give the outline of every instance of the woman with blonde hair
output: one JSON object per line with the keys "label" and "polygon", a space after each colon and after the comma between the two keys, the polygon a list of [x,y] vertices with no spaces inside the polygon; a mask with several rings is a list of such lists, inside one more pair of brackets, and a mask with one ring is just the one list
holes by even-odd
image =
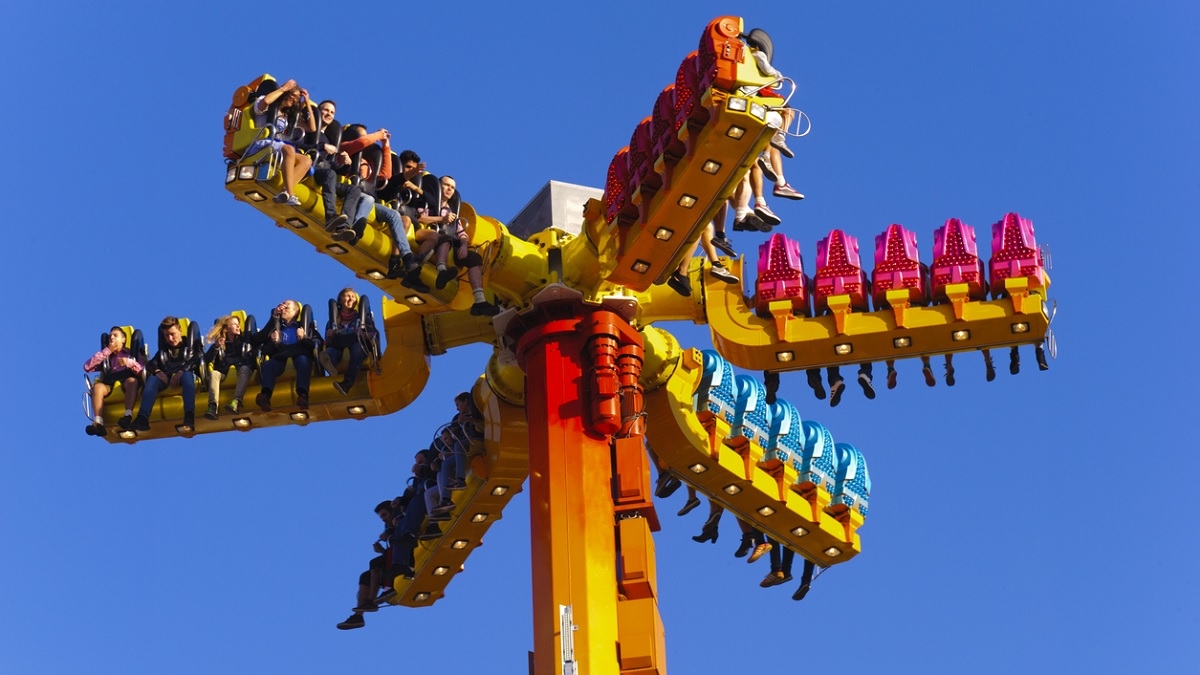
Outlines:
{"label": "woman with blonde hair", "polygon": [[232,368],[236,373],[236,380],[234,396],[225,407],[226,411],[236,414],[242,409],[242,401],[251,376],[256,366],[255,351],[248,337],[243,334],[240,317],[227,315],[219,318],[206,336],[206,341],[211,345],[206,353],[206,360],[212,366],[209,378],[209,402],[205,417],[214,420],[218,419],[218,408],[221,383]]}

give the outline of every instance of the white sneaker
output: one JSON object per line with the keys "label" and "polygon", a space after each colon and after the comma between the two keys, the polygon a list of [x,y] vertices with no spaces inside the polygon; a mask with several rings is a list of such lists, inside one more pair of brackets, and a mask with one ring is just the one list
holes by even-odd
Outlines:
{"label": "white sneaker", "polygon": [[287,202],[291,195],[285,191],[277,194],[272,197],[273,202],[282,204]]}
{"label": "white sneaker", "polygon": [[714,277],[730,284],[736,284],[740,283],[740,279],[718,262],[714,262],[711,266],[710,270],[710,274]]}
{"label": "white sneaker", "polygon": [[774,183],[778,182],[778,176],[773,169],[770,162],[768,151],[764,151],[757,160],[757,163],[763,174],[767,179]]}
{"label": "white sneaker", "polygon": [[772,138],[770,144],[778,150],[785,156],[789,158],[794,158],[795,156],[794,152],[787,146],[785,135],[781,132],[776,132]]}
{"label": "white sneaker", "polygon": [[301,201],[294,195],[289,195],[287,199],[283,203],[288,206],[297,207],[301,205]]}
{"label": "white sneaker", "polygon": [[770,226],[780,225],[781,219],[771,211],[766,204],[755,205],[754,212],[764,223]]}
{"label": "white sneaker", "polygon": [[773,191],[773,196],[796,200],[800,200],[804,199],[804,195],[785,183],[781,183],[776,185]]}

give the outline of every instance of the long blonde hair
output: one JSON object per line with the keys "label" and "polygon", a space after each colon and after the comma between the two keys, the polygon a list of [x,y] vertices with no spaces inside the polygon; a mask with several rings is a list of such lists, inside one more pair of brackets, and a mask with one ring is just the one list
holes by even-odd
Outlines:
{"label": "long blonde hair", "polygon": [[227,325],[232,320],[238,320],[240,324],[240,318],[234,315],[224,315],[217,320],[208,332],[206,336],[206,341],[210,344],[215,344],[221,336]]}

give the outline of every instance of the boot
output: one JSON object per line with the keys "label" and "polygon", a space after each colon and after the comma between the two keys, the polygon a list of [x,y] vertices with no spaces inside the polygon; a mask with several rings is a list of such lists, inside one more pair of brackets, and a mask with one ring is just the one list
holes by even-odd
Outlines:
{"label": "boot", "polygon": [[947,386],[951,386],[951,387],[955,385],[955,372],[952,364],[948,362],[945,365],[945,379]]}
{"label": "boot", "polygon": [[776,401],[776,395],[780,385],[780,377],[778,372],[764,371],[764,383],[766,391],[766,396],[765,400],[768,405],[773,405]]}
{"label": "boot", "polygon": [[682,484],[680,480],[671,474],[664,471],[660,473],[657,479],[654,494],[657,498],[666,498],[672,495]]}
{"label": "boot", "polygon": [[709,541],[716,543],[718,536],[718,526],[720,517],[722,512],[718,511],[717,513],[710,514],[709,518],[705,522],[700,535],[694,536],[691,538],[698,543],[702,543]]}
{"label": "boot", "polygon": [[735,557],[739,558],[746,557],[756,547],[755,538],[755,533],[751,532],[747,532],[742,534],[741,542],[739,548],[734,552]]}
{"label": "boot", "polygon": [[813,389],[815,397],[819,400],[824,400],[826,397],[826,393],[822,383],[820,371],[819,369],[812,369],[807,371],[807,381],[810,387]]}
{"label": "boot", "polygon": [[1018,349],[1017,347],[1012,347],[1010,353],[1010,373],[1014,375],[1018,374],[1020,369],[1020,359]]}
{"label": "boot", "polygon": [[1040,371],[1044,371],[1050,369],[1047,362],[1044,348],[1042,344],[1038,344],[1035,348],[1035,358]]}
{"label": "boot", "polygon": [[985,351],[984,356],[986,372],[986,379],[989,383],[995,379],[996,374],[992,358],[989,352]]}

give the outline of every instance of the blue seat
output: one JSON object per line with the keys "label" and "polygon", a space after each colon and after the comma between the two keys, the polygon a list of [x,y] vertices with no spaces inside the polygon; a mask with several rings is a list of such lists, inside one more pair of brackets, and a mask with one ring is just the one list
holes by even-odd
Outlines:
{"label": "blue seat", "polygon": [[836,485],[832,493],[831,508],[842,507],[859,512],[864,519],[867,514],[871,483],[866,462],[860,451],[854,445],[847,443],[837,443],[835,446],[838,464]]}
{"label": "blue seat", "polygon": [[703,373],[696,397],[695,409],[697,413],[708,412],[732,425],[736,412],[737,398],[733,366],[714,350],[703,350]]}
{"label": "blue seat", "polygon": [[748,375],[736,375],[737,402],[731,431],[730,438],[744,437],[763,448],[769,441],[771,426],[771,407],[766,402],[766,391],[763,383]]}
{"label": "blue seat", "polygon": [[762,462],[777,460],[786,466],[796,466],[801,461],[804,441],[801,417],[796,408],[787,400],[777,399],[776,403],[772,405],[770,434],[767,443],[763,446],[765,451]]}
{"label": "blue seat", "polygon": [[797,485],[807,489],[822,487],[828,492],[833,493],[838,469],[838,460],[832,435],[826,427],[816,421],[804,420],[802,424],[804,440],[800,461],[792,463],[798,474]]}

